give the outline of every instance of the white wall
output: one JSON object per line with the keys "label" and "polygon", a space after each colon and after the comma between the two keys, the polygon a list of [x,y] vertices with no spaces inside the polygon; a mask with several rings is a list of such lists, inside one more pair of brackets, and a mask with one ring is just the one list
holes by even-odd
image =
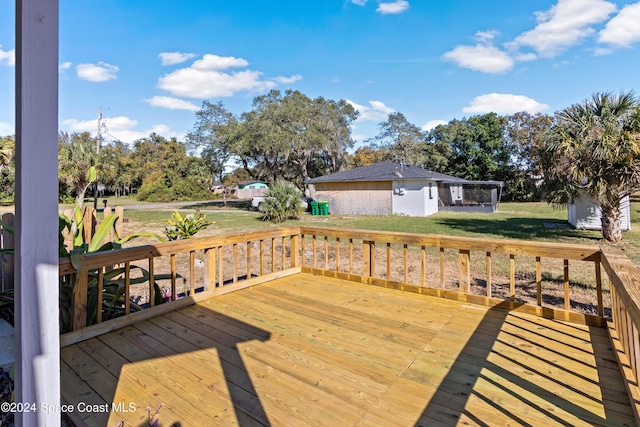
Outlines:
{"label": "white wall", "polygon": [[[423,180],[399,180],[393,181],[392,190],[393,194],[392,197],[393,213],[412,216],[427,216],[438,212],[437,202],[438,198],[436,183]],[[429,184],[431,184],[431,197],[429,197]]]}
{"label": "white wall", "polygon": [[[569,203],[568,208],[568,222],[578,229],[597,230],[601,230],[601,211],[599,205],[592,199],[586,196],[576,197],[573,203]],[[628,196],[620,202],[621,218],[621,226],[622,230],[631,230],[630,200]]]}

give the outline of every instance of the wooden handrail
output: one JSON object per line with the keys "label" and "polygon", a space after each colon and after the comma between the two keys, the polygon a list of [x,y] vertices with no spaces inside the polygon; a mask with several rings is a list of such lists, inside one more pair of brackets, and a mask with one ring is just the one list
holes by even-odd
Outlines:
{"label": "wooden handrail", "polygon": [[[130,260],[138,260],[200,250],[227,245],[272,238],[299,234],[299,228],[287,228],[263,232],[238,233],[230,235],[189,239],[167,242],[161,242],[151,245],[146,245],[104,252],[88,253],[83,258],[83,269],[89,270],[111,265],[120,264]],[[61,258],[59,264],[59,275],[75,273],[76,271],[69,258]]]}
{"label": "wooden handrail", "polygon": [[640,269],[624,255],[620,249],[602,245],[601,250],[602,266],[609,278],[611,293],[612,322],[609,327],[611,341],[617,357],[618,363],[626,383],[628,395],[637,420],[640,420],[640,373]]}
{"label": "wooden handrail", "polygon": [[[171,280],[171,301],[175,301],[178,290],[176,284],[177,278],[189,275],[188,286],[185,290],[189,296],[195,295],[196,288],[206,291],[218,288],[239,289],[246,283],[256,283],[256,277],[265,277],[265,240],[271,242],[271,275],[288,270],[299,270],[298,227],[258,232],[251,232],[167,242],[103,252],[85,254],[82,258],[81,270],[77,272],[69,258],[59,260],[59,276],[68,276],[67,283],[73,283],[72,310],[70,329],[77,331],[86,327],[88,322],[95,319],[88,319],[89,301],[89,273],[94,274],[93,284],[102,283],[108,271],[117,265],[124,265],[124,272],[122,278],[124,285],[124,314],[131,314],[133,305],[130,300],[130,287],[133,280],[132,270],[136,264],[148,266],[148,280],[149,306],[153,308],[156,289],[154,284],[159,276],[155,270],[158,264],[155,260],[160,257],[170,256],[170,274],[167,278]],[[204,251],[204,270],[200,281],[196,287],[196,251]],[[188,258],[188,265],[183,274],[178,274],[176,259],[178,254],[185,254]],[[252,243],[259,243],[258,257],[259,268],[252,269]],[[222,253],[224,247],[231,247],[231,269],[226,270],[222,267],[226,260]],[[238,254],[242,247],[246,250],[246,270],[239,269],[240,258]],[[97,307],[101,307],[104,296],[101,285],[97,287]],[[96,309],[95,323],[103,322],[101,309]],[[277,243],[281,245],[281,256],[276,259],[275,252]],[[225,280],[225,273],[232,276],[230,280]],[[289,258],[291,266],[286,266]],[[285,247],[289,243],[289,250]]]}
{"label": "wooden handrail", "polygon": [[[346,272],[352,279],[407,289],[406,285],[429,286],[433,289],[445,289],[447,275],[451,277],[451,270],[447,270],[445,251],[457,250],[457,292],[447,291],[440,294],[457,299],[474,299],[484,304],[494,305],[501,300],[494,297],[492,291],[495,281],[491,279],[497,272],[492,266],[495,254],[508,255],[508,287],[504,291],[508,300],[515,302],[517,298],[516,269],[516,257],[528,257],[535,261],[535,287],[537,295],[533,313],[564,319],[573,319],[595,325],[605,326],[600,267],[600,247],[595,245],[564,244],[506,239],[494,239],[379,231],[301,226],[300,231],[303,238],[302,249],[305,254],[305,239],[311,239],[313,262],[311,266],[302,262],[303,271],[342,277]],[[598,316],[587,315],[575,316],[572,309],[569,270],[570,262],[585,262],[593,264],[596,284],[595,298]],[[549,310],[543,309],[543,295],[541,262],[542,258],[562,261],[561,273],[562,283],[561,291],[564,305]],[[478,275],[472,275],[472,253],[481,254],[486,264],[486,275],[480,277],[485,282],[485,299],[470,298],[473,279],[477,279]],[[426,283],[425,248],[437,248],[439,253],[435,255],[435,269],[439,271],[439,280]],[[350,263],[348,272],[340,264],[340,241],[349,241],[349,254]],[[362,271],[353,271],[352,262],[354,256],[353,241],[362,241],[362,249],[356,253],[362,256]],[[328,265],[328,239],[336,239],[333,267]],[[316,252],[321,250],[317,241],[324,241],[324,267],[316,261]],[[409,268],[420,271],[420,279],[409,282]],[[392,259],[392,245],[396,245],[403,252]],[[392,281],[392,263],[397,265],[398,280]],[[410,268],[409,253],[414,257]],[[425,290],[413,289],[423,294]]]}
{"label": "wooden handrail", "polygon": [[[195,290],[194,275],[194,254],[198,251],[204,251],[204,285],[206,289],[222,285],[225,275],[235,284],[244,272],[238,273],[239,249],[245,250],[247,263],[246,278],[253,276],[300,266],[304,269],[325,270],[342,273],[348,261],[348,273],[370,277],[378,277],[391,280],[391,245],[400,245],[404,254],[393,261],[402,263],[400,283],[407,283],[409,275],[409,255],[420,257],[418,264],[421,273],[420,286],[439,284],[443,289],[445,278],[445,250],[456,250],[459,266],[457,275],[461,293],[466,294],[470,292],[471,281],[471,252],[479,252],[486,261],[487,298],[494,298],[491,292],[492,254],[509,254],[509,280],[508,299],[514,300],[515,294],[515,256],[535,257],[536,263],[537,306],[542,307],[540,260],[546,258],[564,260],[564,309],[570,309],[568,268],[570,261],[594,262],[597,285],[598,315],[604,315],[599,271],[601,259],[600,247],[593,245],[562,244],[505,239],[486,239],[452,236],[315,227],[303,226],[264,231],[250,232],[153,244],[106,252],[87,254],[83,257],[82,271],[96,271],[114,265],[130,265],[143,259],[150,264],[153,278],[154,258],[171,256],[171,300],[175,299],[176,285],[176,254],[187,254],[189,258],[189,291],[192,295]],[[437,248],[439,252],[440,282],[425,283],[426,260],[424,248]],[[354,272],[354,250],[361,240],[363,247],[362,271]],[[69,259],[60,259],[59,275],[77,274]],[[73,296],[79,311],[87,305],[83,291]],[[78,312],[74,317],[78,329],[86,316]],[[311,238],[312,256],[305,250],[305,238]],[[380,268],[384,269],[385,262],[378,259],[386,250],[386,274],[380,275]],[[222,247],[230,247],[231,258],[223,254]],[[252,268],[251,263],[253,253],[260,265]],[[334,258],[329,266],[329,251],[334,252]],[[610,277],[611,266],[607,264],[604,269]],[[281,245],[281,253],[276,253],[276,245]],[[265,258],[270,256],[270,266],[265,264]],[[153,286],[149,283],[149,293],[153,295]],[[636,306],[636,315],[640,320],[640,310]],[[335,243],[329,244],[329,239],[335,239]],[[289,253],[284,249],[288,243]],[[299,235],[304,238],[299,244]],[[316,252],[322,253],[319,260]],[[231,263],[223,268],[224,262]]]}
{"label": "wooden handrail", "polygon": [[369,241],[386,242],[398,244],[407,244],[415,246],[440,247],[439,248],[502,253],[518,255],[538,256],[542,257],[584,261],[594,261],[599,260],[600,248],[596,245],[563,244],[544,242],[537,242],[507,239],[491,239],[464,237],[396,232],[383,232],[357,229],[347,230],[336,228],[310,227],[302,226],[299,232],[304,235],[319,235],[333,238],[365,240]]}

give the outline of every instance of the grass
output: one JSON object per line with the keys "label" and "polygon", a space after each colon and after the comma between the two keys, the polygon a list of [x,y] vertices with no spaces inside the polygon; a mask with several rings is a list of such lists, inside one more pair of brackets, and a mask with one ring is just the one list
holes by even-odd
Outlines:
{"label": "grass", "polygon": [[[207,218],[216,223],[198,236],[232,233],[242,231],[260,230],[299,225],[307,225],[370,230],[404,232],[485,238],[502,238],[565,243],[592,244],[604,244],[600,231],[576,230],[572,228],[546,228],[545,223],[567,224],[567,210],[554,208],[544,203],[503,203],[497,212],[492,214],[474,213],[443,212],[427,217],[412,217],[395,215],[377,216],[338,215],[316,216],[305,214],[298,220],[291,220],[276,224],[261,221],[257,212],[250,210],[248,205],[236,202],[223,207],[218,203],[196,204],[185,206],[186,209],[200,208],[207,214]],[[140,209],[142,210],[126,210],[125,217],[132,223],[137,223],[136,229],[149,229],[149,231],[162,232],[166,222],[171,215],[171,210]],[[631,204],[632,230],[624,233],[622,242],[615,245],[624,251],[630,259],[636,263],[640,263],[640,201]]]}
{"label": "grass", "polygon": [[[379,216],[333,215],[319,217],[305,214],[298,220],[288,221],[278,224],[265,223],[259,219],[259,214],[251,208],[249,201],[229,200],[225,204],[220,200],[186,203],[179,209],[202,209],[215,224],[204,232],[199,233],[196,237],[300,225],[308,225],[371,230],[404,232],[485,238],[500,238],[567,243],[592,244],[605,244],[599,231],[576,230],[571,228],[546,228],[545,223],[567,224],[567,210],[554,208],[545,203],[502,203],[498,211],[492,214],[474,213],[443,212],[427,217],[411,217],[395,215]],[[126,209],[127,206],[151,204],[137,201],[133,196],[107,198],[109,206],[125,206],[125,219],[129,222],[126,227],[127,233],[140,230],[151,231],[161,234],[174,209],[170,208]],[[631,208],[632,230],[623,233],[623,241],[614,245],[623,251],[635,263],[640,265],[640,201],[632,201]],[[0,212],[13,211],[13,206],[0,207]],[[94,199],[87,198],[84,202],[91,207]],[[60,205],[61,210],[73,205]],[[140,244],[140,240],[133,243]],[[99,201],[102,206],[102,197]]]}

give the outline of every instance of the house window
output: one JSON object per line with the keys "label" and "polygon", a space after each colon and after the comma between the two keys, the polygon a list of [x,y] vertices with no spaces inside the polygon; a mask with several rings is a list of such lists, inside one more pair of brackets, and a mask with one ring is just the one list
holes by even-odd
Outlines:
{"label": "house window", "polygon": [[432,190],[432,183],[429,183],[428,194],[429,192],[429,199],[433,199]]}

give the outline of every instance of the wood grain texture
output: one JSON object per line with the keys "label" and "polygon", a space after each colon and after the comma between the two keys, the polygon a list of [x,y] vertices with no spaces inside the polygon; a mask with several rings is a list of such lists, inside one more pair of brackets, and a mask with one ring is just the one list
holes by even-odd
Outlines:
{"label": "wood grain texture", "polygon": [[[493,308],[309,274],[295,274],[184,307],[64,348],[62,390],[64,401],[73,404],[82,401],[135,403],[136,411],[107,413],[109,426],[122,421],[138,427],[144,420],[144,407],[162,404],[158,417],[162,425],[287,426],[393,426],[510,425],[634,425],[633,411],[606,330],[535,317],[509,310],[509,303]],[[82,414],[85,425],[105,425],[105,414]]]}

